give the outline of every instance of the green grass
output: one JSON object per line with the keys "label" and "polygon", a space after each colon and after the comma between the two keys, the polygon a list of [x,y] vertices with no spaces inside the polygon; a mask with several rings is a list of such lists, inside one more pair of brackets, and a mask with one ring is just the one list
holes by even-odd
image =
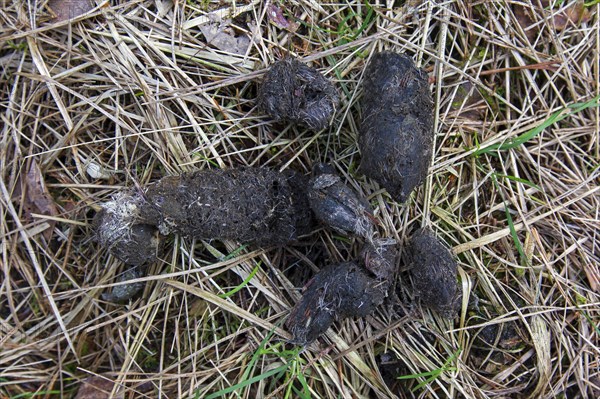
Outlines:
{"label": "green grass", "polygon": [[242,283],[226,293],[218,295],[220,296],[218,297],[225,298],[230,297],[239,291],[243,288],[249,283],[259,270],[260,268],[261,262],[259,261],[252,271],[248,276]]}
{"label": "green grass", "polygon": [[457,358],[461,351],[460,349],[447,359],[442,366],[438,368],[433,370],[415,374],[405,375],[397,377],[398,380],[405,380],[416,379],[423,380],[410,391],[414,392],[417,391],[429,384],[441,376],[443,373],[457,370],[456,366],[451,366],[452,362]]}
{"label": "green grass", "polygon": [[600,106],[600,96],[597,96],[586,102],[572,104],[560,110],[555,112],[539,125],[535,127],[523,134],[513,139],[508,140],[504,142],[482,147],[473,152],[473,155],[477,156],[485,154],[491,154],[495,155],[499,152],[517,148],[521,146],[537,136],[546,129],[557,123],[575,115],[576,114],[587,109]]}
{"label": "green grass", "polygon": [[[501,195],[504,207],[507,222],[510,232],[512,238],[516,248],[520,256],[520,259],[527,263],[523,266],[529,266],[527,259],[523,246],[519,238],[516,230],[514,224],[508,203],[504,196],[503,192],[499,185],[496,174],[492,174],[492,178],[497,191]],[[517,269],[517,275],[522,275],[525,271],[522,269]]]}
{"label": "green grass", "polygon": [[59,390],[51,390],[47,391],[43,391],[31,393],[24,393],[13,396],[9,396],[10,399],[17,399],[30,398],[43,396],[54,395],[61,395],[63,392]]}
{"label": "green grass", "polygon": [[[228,394],[239,392],[240,396],[242,390],[248,389],[251,385],[266,379],[270,379],[270,385],[274,387],[274,383],[282,379],[283,383],[286,387],[284,395],[284,399],[293,398],[310,398],[310,391],[303,369],[305,362],[299,355],[302,349],[298,346],[291,350],[280,349],[285,345],[280,342],[269,348],[265,347],[275,332],[271,330],[261,342],[259,346],[252,356],[241,377],[239,382],[231,386],[210,394],[205,397],[205,399],[214,399],[222,397]],[[273,369],[253,376],[251,375],[259,360],[265,356],[276,356],[285,363]],[[294,387],[293,382],[297,380],[300,383],[301,391]],[[196,395],[195,399],[200,397]]]}

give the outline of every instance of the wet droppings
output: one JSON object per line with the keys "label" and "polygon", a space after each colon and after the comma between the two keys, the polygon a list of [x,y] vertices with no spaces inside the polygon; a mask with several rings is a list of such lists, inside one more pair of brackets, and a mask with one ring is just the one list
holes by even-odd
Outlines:
{"label": "wet droppings", "polygon": [[371,238],[374,233],[374,218],[368,202],[355,191],[342,182],[331,166],[323,164],[317,164],[314,169],[313,176],[309,183],[308,194],[310,205],[317,219],[323,224],[344,234],[350,233],[365,238]]}
{"label": "wet droppings", "polygon": [[145,205],[145,201],[140,195],[131,193],[122,193],[115,196],[113,200],[103,204],[101,211],[96,214],[93,223],[96,239],[100,245],[108,249],[111,254],[125,263],[134,266],[142,265],[154,261],[162,249],[162,239],[156,227],[142,222],[140,218],[141,209]]}
{"label": "wet droppings", "polygon": [[414,233],[409,242],[406,253],[406,259],[413,281],[415,293],[422,303],[429,308],[438,312],[444,316],[450,318],[454,317],[457,313],[459,302],[458,303],[457,263],[448,248],[428,228],[423,228]]}
{"label": "wet droppings", "polygon": [[316,339],[330,327],[336,319],[341,320],[348,317],[358,317],[365,316],[373,312],[377,306],[383,302],[384,293],[379,287],[379,282],[368,275],[366,269],[354,262],[346,262],[328,266],[319,272],[308,284],[300,302],[293,309],[286,323],[287,327],[293,335],[293,342],[302,345],[306,345]]}
{"label": "wet droppings", "polygon": [[361,102],[362,114],[358,143],[362,158],[360,169],[363,173],[383,186],[396,201],[405,202],[411,193],[426,177],[431,160],[433,141],[433,102],[428,83],[428,77],[425,71],[416,67],[411,58],[405,55],[391,52],[382,52],[374,55],[364,73],[363,94]]}
{"label": "wet droppings", "polygon": [[294,123],[304,126],[312,130],[319,131],[328,126],[339,102],[339,97],[333,84],[317,70],[293,58],[289,57],[271,65],[265,75],[258,94],[258,106],[277,121]]}
{"label": "wet droppings", "polygon": [[290,243],[310,230],[312,217],[303,187],[306,183],[302,176],[292,173],[281,173],[265,168],[249,168],[222,170],[208,170],[168,177],[162,179],[148,187],[145,194],[148,205],[143,207],[141,212],[144,222],[158,226],[162,234],[175,233],[200,239],[227,239],[264,246],[276,246]]}
{"label": "wet droppings", "polygon": [[[143,290],[145,283],[143,282],[132,282],[130,283],[117,285],[112,288],[109,293],[102,294],[102,299],[106,301],[117,303],[123,303],[133,298]],[[118,282],[122,283],[131,280],[137,279],[143,276],[143,272],[138,268],[134,267],[125,271],[117,280]]]}
{"label": "wet droppings", "polygon": [[365,267],[377,278],[385,281],[389,283],[395,280],[395,274],[398,267],[397,263],[398,253],[397,243],[394,239],[388,238],[383,239],[379,238],[365,245],[361,251],[360,257],[363,259]]}
{"label": "wet droppings", "polygon": [[307,345],[316,339],[328,329],[337,320],[342,320],[349,317],[364,317],[374,312],[377,307],[383,303],[393,282],[393,277],[395,273],[397,251],[391,240],[382,240],[372,244],[368,244],[362,252],[358,260],[331,265],[323,269],[313,277],[306,286],[301,299],[292,310],[286,324],[293,336],[293,342],[302,345]]}

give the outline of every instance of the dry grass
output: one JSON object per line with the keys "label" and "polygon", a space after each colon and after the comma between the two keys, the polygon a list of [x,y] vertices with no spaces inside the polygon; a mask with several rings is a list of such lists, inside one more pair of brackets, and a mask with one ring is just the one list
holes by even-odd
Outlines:
{"label": "dry grass", "polygon": [[[0,1],[1,172],[0,397],[71,397],[88,376],[101,375],[114,381],[125,397],[202,398],[229,387],[222,397],[267,398],[469,397],[594,398],[600,395],[600,268],[600,148],[598,94],[600,39],[597,4],[585,7],[591,14],[563,26],[560,17],[574,1],[566,1],[532,14],[532,1],[403,2],[395,8],[356,2],[322,3],[309,0],[277,3],[298,26],[293,33],[270,23],[267,2],[237,2],[146,0],[110,2],[71,22],[53,23],[43,1],[14,2]],[[372,201],[383,233],[404,242],[407,231],[426,223],[454,249],[459,259],[464,306],[460,317],[451,322],[412,304],[408,279],[403,272],[398,283],[400,304],[390,304],[366,319],[342,321],[306,351],[287,344],[283,321],[299,295],[299,289],[319,267],[354,256],[360,244],[320,230],[290,248],[263,250],[234,243],[202,242],[177,237],[168,242],[166,257],[152,267],[142,296],[121,307],[101,300],[126,268],[91,240],[90,222],[98,205],[123,188],[142,185],[168,174],[203,168],[260,165],[308,172],[315,161],[329,161]],[[429,179],[405,206],[396,203],[356,171],[360,159],[356,144],[361,79],[366,60],[378,48],[410,53],[430,73],[436,105],[436,149]],[[344,99],[330,129],[316,134],[293,127],[276,126],[253,108],[257,85],[266,65],[289,52],[307,60],[336,82]],[[210,9],[233,13],[236,33],[253,39],[244,55],[229,54],[207,45],[200,31]],[[564,111],[558,121],[522,143],[517,138],[539,126],[567,106],[592,101],[586,106]],[[479,306],[467,306],[476,294]]]}

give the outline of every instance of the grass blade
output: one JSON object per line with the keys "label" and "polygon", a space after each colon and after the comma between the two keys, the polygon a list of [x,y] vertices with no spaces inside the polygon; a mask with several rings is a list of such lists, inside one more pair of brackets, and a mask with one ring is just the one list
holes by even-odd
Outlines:
{"label": "grass blade", "polygon": [[260,267],[260,261],[259,263],[242,283],[233,289],[224,294],[220,294],[219,297],[224,298],[230,297],[246,286],[252,279],[256,274],[258,271]]}
{"label": "grass blade", "polygon": [[472,153],[475,155],[489,154],[497,151],[502,151],[517,148],[538,135],[546,129],[555,124],[573,115],[586,109],[600,106],[600,96],[597,96],[586,102],[572,104],[554,113],[539,125],[525,133],[513,139],[504,142],[491,145],[477,150]]}
{"label": "grass blade", "polygon": [[243,388],[249,385],[267,378],[285,371],[289,366],[285,364],[273,369],[266,372],[250,378],[232,386],[219,391],[209,395],[204,398],[206,399],[212,399],[221,397],[227,394]]}

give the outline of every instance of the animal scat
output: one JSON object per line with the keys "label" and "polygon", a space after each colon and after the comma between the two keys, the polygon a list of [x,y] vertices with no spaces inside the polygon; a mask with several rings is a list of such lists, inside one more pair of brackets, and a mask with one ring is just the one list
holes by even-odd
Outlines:
{"label": "animal scat", "polygon": [[409,242],[406,253],[407,261],[412,278],[416,295],[424,305],[450,319],[456,314],[458,303],[457,263],[447,247],[427,228],[422,228],[413,234]]}
{"label": "animal scat", "polygon": [[259,90],[257,102],[259,107],[277,121],[295,123],[316,131],[321,130],[328,126],[339,102],[339,97],[334,85],[317,70],[308,66],[294,58],[288,57],[271,65],[265,75]]}
{"label": "animal scat", "polygon": [[391,52],[382,52],[374,55],[364,73],[363,94],[361,101],[362,117],[360,125],[358,144],[361,154],[360,170],[367,176],[376,181],[387,190],[394,199],[400,202],[406,201],[414,188],[422,182],[427,174],[433,150],[433,100],[428,85],[428,77],[425,71],[416,67],[411,58],[405,55]]}
{"label": "animal scat", "polygon": [[311,208],[317,219],[325,225],[343,233],[350,233],[370,240],[374,233],[374,218],[368,202],[355,191],[342,182],[331,166],[323,164],[318,164],[314,167],[313,176],[308,185],[308,196]]}
{"label": "animal scat", "polygon": [[141,215],[144,222],[158,226],[162,233],[175,233],[201,239],[227,239],[257,244],[262,246],[281,245],[294,241],[299,235],[307,233],[310,229],[312,219],[304,190],[306,182],[300,175],[292,172],[280,173],[267,168],[253,168],[249,167],[224,170],[208,170],[166,177],[148,187],[145,196],[149,205],[142,208]]}
{"label": "animal scat", "polygon": [[301,300],[296,304],[287,320],[286,324],[293,336],[293,344],[306,345],[313,341],[326,331],[336,319],[340,320],[349,317],[358,317],[365,316],[373,312],[377,306],[383,302],[384,294],[378,286],[379,282],[368,275],[367,271],[355,262],[346,262],[328,266],[322,270],[309,282]]}
{"label": "animal scat", "polygon": [[[102,294],[102,299],[110,302],[123,303],[131,299],[143,290],[144,286],[144,282],[132,282],[127,284],[120,284],[113,287],[110,293],[106,293]],[[134,267],[125,271],[118,279],[119,282],[124,282],[142,277],[142,271],[138,268]]]}
{"label": "animal scat", "polygon": [[301,299],[292,310],[286,324],[293,336],[293,342],[302,345],[306,345],[315,340],[329,328],[335,321],[350,317],[363,317],[372,313],[384,300],[388,295],[388,290],[394,285],[396,270],[396,259],[398,254],[396,242],[391,239],[376,239],[364,246],[359,258],[353,261],[330,265],[319,271],[307,285]]}
{"label": "animal scat", "polygon": [[397,263],[398,252],[397,243],[394,239],[388,238],[379,238],[365,244],[361,251],[360,256],[363,261],[366,268],[377,278],[383,281],[387,284],[391,284],[393,282],[395,273],[397,269]]}
{"label": "animal scat", "polygon": [[102,204],[102,210],[96,214],[93,223],[96,239],[100,245],[108,249],[110,253],[125,263],[134,266],[142,265],[154,261],[162,248],[162,238],[155,226],[142,222],[140,216],[143,208],[146,204],[142,196],[136,193],[127,192],[116,194],[112,200]]}

